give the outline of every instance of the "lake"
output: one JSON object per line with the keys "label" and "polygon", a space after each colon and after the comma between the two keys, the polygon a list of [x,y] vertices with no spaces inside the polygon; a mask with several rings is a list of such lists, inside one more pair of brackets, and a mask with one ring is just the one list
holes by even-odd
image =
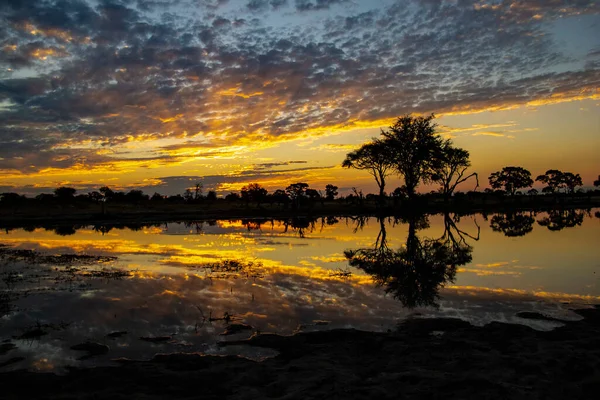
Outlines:
{"label": "lake", "polygon": [[[283,334],[323,329],[348,328],[375,331],[392,330],[406,318],[459,317],[479,326],[494,321],[525,324],[544,331],[560,326],[560,322],[520,318],[517,313],[530,310],[563,320],[580,319],[570,309],[600,302],[600,211],[596,209],[480,215],[439,215],[409,218],[328,217],[315,219],[265,220],[224,220],[197,222],[172,222],[141,226],[91,226],[15,229],[0,233],[0,313],[1,371],[24,367],[40,371],[63,371],[65,366],[86,366],[110,364],[117,358],[150,359],[155,353],[198,352],[205,354],[238,354],[255,360],[275,355],[274,351],[232,346],[220,347],[217,342],[245,338],[255,333],[272,332]],[[87,341],[109,346],[93,357],[70,347]]]}

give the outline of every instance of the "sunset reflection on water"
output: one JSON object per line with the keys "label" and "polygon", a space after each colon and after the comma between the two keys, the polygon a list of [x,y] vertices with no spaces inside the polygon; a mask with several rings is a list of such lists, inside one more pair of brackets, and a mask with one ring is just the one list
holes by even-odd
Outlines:
{"label": "sunset reflection on water", "polygon": [[[246,337],[256,332],[274,332],[284,334],[317,329],[348,328],[381,331],[392,329],[403,319],[420,315],[460,317],[479,325],[495,320],[522,323],[541,329],[551,329],[560,323],[517,318],[518,311],[540,311],[560,319],[578,318],[568,310],[573,304],[600,303],[598,274],[600,223],[593,210],[561,215],[553,214],[445,216],[437,215],[415,221],[390,218],[333,218],[278,220],[244,220],[185,223],[168,222],[141,227],[119,228],[86,226],[64,236],[49,228],[15,229],[0,234],[3,308],[0,323],[0,340],[10,339],[19,347],[0,356],[0,363],[16,355],[25,359],[11,366],[45,370],[68,365],[99,365],[118,357],[149,358],[155,353],[183,351],[222,354],[226,351],[258,358],[269,354],[251,354],[238,348],[224,350],[215,345],[218,341]],[[370,264],[369,269],[349,266],[347,251],[377,249],[381,244],[383,230],[390,265]],[[411,246],[445,258],[437,264],[451,268],[431,281],[421,255],[410,260]],[[80,254],[117,257],[95,265],[67,262],[59,264],[40,255]],[[78,361],[82,354],[69,348],[87,340],[109,345],[108,354]],[[228,323],[252,326],[233,336],[222,336]],[[413,268],[415,275],[396,276],[398,257],[402,257],[405,268]],[[18,257],[6,249],[34,250],[39,257]],[[37,338],[22,338],[37,325],[45,333]],[[139,337],[161,337],[171,336],[163,342],[142,341]],[[106,338],[110,332],[127,331],[116,339]],[[430,283],[415,282],[415,276]],[[123,271],[123,275],[111,275],[113,271]],[[408,298],[406,290],[415,290]]]}

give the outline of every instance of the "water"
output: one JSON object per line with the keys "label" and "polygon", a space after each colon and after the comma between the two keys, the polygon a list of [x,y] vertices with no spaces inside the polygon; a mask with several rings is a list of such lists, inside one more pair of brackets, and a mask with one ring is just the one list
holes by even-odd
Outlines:
{"label": "water", "polygon": [[[413,219],[339,218],[281,220],[215,221],[200,223],[164,223],[141,227],[86,226],[55,229],[16,229],[0,234],[0,342],[18,347],[0,354],[0,364],[19,357],[1,370],[20,368],[60,371],[67,365],[84,366],[111,364],[115,358],[150,359],[155,353],[198,352],[205,354],[238,354],[255,359],[275,355],[272,351],[251,349],[242,346],[218,347],[217,342],[248,337],[255,332],[273,332],[284,334],[321,329],[350,328],[377,331],[392,329],[405,318],[444,316],[463,318],[479,326],[492,321],[522,323],[544,331],[559,326],[560,322],[523,319],[515,315],[520,311],[537,311],[562,320],[578,319],[570,309],[600,302],[599,210],[457,216],[439,215]],[[71,350],[71,346],[88,341],[105,344],[111,349],[106,353],[85,359],[85,352]],[[105,335],[119,331],[128,332],[112,339]],[[240,330],[231,335],[222,335],[227,328]],[[154,342],[139,338],[160,338]]]}

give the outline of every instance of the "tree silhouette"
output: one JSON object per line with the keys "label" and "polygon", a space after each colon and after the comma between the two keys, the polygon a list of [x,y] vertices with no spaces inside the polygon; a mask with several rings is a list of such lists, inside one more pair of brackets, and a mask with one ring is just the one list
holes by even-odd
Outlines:
{"label": "tree silhouette", "polygon": [[164,198],[164,196],[157,192],[156,192],[151,196],[150,200],[153,201],[162,201]]}
{"label": "tree silhouette", "polygon": [[319,200],[321,197],[320,193],[316,190],[314,189],[308,188],[305,190],[305,194],[308,199],[312,202]]}
{"label": "tree silhouette", "polygon": [[217,195],[216,191],[212,190],[211,190],[207,192],[206,199],[209,202],[213,202],[217,200]]}
{"label": "tree silhouette", "polygon": [[272,201],[277,202],[280,206],[283,205],[287,205],[290,199],[289,198],[285,191],[281,189],[276,189],[271,196],[272,200]]}
{"label": "tree silhouette", "polygon": [[113,190],[106,186],[102,186],[104,187],[99,188],[99,192],[104,196],[104,200],[107,201],[108,201],[112,200],[115,194],[115,193]]}
{"label": "tree silhouette", "polygon": [[440,190],[444,196],[446,203],[452,195],[457,186],[472,177],[476,179],[476,189],[479,185],[477,172],[465,176],[466,171],[471,165],[469,158],[469,152],[461,148],[452,147],[452,141],[446,140],[440,149],[440,151],[433,160],[433,173],[431,177],[432,181],[437,182],[441,185]]}
{"label": "tree silhouette", "polygon": [[493,216],[490,221],[490,227],[497,232],[501,232],[508,237],[518,237],[523,236],[529,233],[533,230],[533,224],[535,221],[533,217],[525,214],[517,212],[518,213],[513,213],[501,214]]}
{"label": "tree silhouette", "polygon": [[345,168],[354,168],[360,170],[365,170],[374,177],[379,189],[380,201],[383,201],[385,194],[386,178],[392,173],[394,165],[392,158],[391,149],[387,144],[375,138],[373,141],[363,145],[358,149],[347,154],[341,166]]}
{"label": "tree silhouette", "polygon": [[521,167],[508,166],[503,168],[502,171],[492,173],[489,177],[490,186],[495,189],[502,189],[514,196],[517,190],[521,188],[531,187],[533,181],[531,178],[531,173],[527,170]]}
{"label": "tree silhouette", "polygon": [[197,182],[194,187],[194,200],[199,200],[202,196],[203,188],[203,184],[199,182]]}
{"label": "tree silhouette", "polygon": [[583,184],[581,176],[578,174],[574,174],[570,172],[565,172],[563,175],[563,183],[566,188],[570,194],[574,194],[577,187],[578,186],[582,186]]}
{"label": "tree silhouette", "polygon": [[301,199],[305,198],[305,191],[310,186],[306,183],[300,182],[289,185],[287,188],[286,186],[285,192],[293,202],[294,207],[298,207],[300,203]]}
{"label": "tree silhouette", "polygon": [[139,204],[144,201],[147,201],[149,198],[149,196],[145,194],[142,190],[133,189],[126,193],[125,198],[127,202],[135,204]]}
{"label": "tree silhouette", "polygon": [[325,186],[326,199],[329,201],[333,201],[338,194],[338,186],[332,185],[333,184],[329,184]]}
{"label": "tree silhouette", "polygon": [[439,298],[439,289],[447,283],[454,281],[457,266],[464,265],[472,260],[472,247],[467,244],[464,239],[464,232],[458,230],[449,216],[444,217],[449,221],[445,226],[444,235],[439,239],[419,238],[416,233],[418,229],[428,226],[426,216],[410,217],[408,224],[408,234],[405,246],[398,250],[391,250],[388,246],[384,219],[379,219],[380,225],[380,231],[373,248],[365,248],[353,250],[345,250],[344,255],[349,260],[349,265],[360,268],[373,276],[377,284],[385,287],[386,293],[390,293],[406,307],[413,308],[419,306],[436,306]]}
{"label": "tree silhouette", "polygon": [[68,225],[62,225],[55,228],[54,231],[57,235],[64,236],[68,236],[73,235],[76,233],[76,229],[74,226]]}
{"label": "tree silhouette", "polygon": [[55,197],[62,202],[69,202],[73,200],[76,192],[76,189],[69,187],[60,187],[56,189],[55,188],[54,193]]}
{"label": "tree silhouette", "polygon": [[247,203],[256,202],[258,206],[266,200],[268,192],[264,187],[257,183],[252,183],[241,188],[241,198]]}
{"label": "tree silhouette", "polygon": [[184,193],[183,196],[186,202],[192,202],[194,199],[194,195],[193,191],[189,188],[187,188]]}
{"label": "tree silhouette", "polygon": [[593,184],[595,187],[600,187],[600,175],[599,175],[597,180],[594,181]]}
{"label": "tree silhouette", "polygon": [[234,192],[231,192],[225,196],[225,200],[232,202],[238,201],[240,199],[240,195],[239,194]]}
{"label": "tree silhouette", "polygon": [[104,197],[100,192],[96,191],[91,191],[93,192],[89,192],[87,196],[88,196],[89,199],[95,202],[99,202],[103,200],[104,198]]}
{"label": "tree silhouette", "polygon": [[548,185],[542,189],[544,193],[554,193],[563,189],[567,192],[574,194],[577,186],[581,186],[583,184],[580,175],[553,169],[545,172],[545,174],[537,176],[535,180]]}
{"label": "tree silhouette", "polygon": [[546,170],[545,174],[537,176],[535,180],[547,185],[541,190],[545,193],[553,193],[557,191],[560,187],[561,182],[562,172],[558,170]]}
{"label": "tree silhouette", "polygon": [[433,160],[443,146],[443,140],[434,132],[437,125],[431,122],[436,117],[432,114],[426,117],[406,115],[398,118],[396,122],[386,131],[382,130],[381,134],[384,138],[384,142],[391,151],[394,170],[404,179],[407,196],[412,200],[416,195],[416,189],[420,182],[426,182],[430,180],[432,174]]}

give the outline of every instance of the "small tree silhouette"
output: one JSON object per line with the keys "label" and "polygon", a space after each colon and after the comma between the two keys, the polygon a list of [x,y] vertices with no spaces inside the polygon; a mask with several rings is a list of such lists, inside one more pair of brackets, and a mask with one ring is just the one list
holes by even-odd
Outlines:
{"label": "small tree silhouette", "polygon": [[582,180],[579,174],[574,174],[570,172],[563,172],[559,170],[547,170],[544,175],[539,175],[535,180],[548,185],[542,189],[544,193],[554,193],[563,189],[571,194],[575,193],[576,187],[583,184]]}
{"label": "small tree silhouette", "polygon": [[288,186],[285,190],[286,193],[293,202],[294,207],[298,207],[300,203],[301,199],[305,198],[306,189],[310,186],[306,183],[301,182],[295,183]]}
{"label": "small tree silhouette", "polygon": [[445,201],[449,200],[457,186],[462,183],[473,177],[476,179],[476,189],[479,185],[477,172],[465,176],[466,171],[471,165],[469,158],[469,152],[461,148],[452,147],[452,142],[449,140],[444,143],[440,151],[432,161],[434,165],[431,178],[434,182],[438,182],[441,186],[440,190],[444,196]]}
{"label": "small tree silhouette", "polygon": [[373,176],[379,188],[380,201],[383,201],[385,194],[386,177],[390,175],[393,171],[394,165],[390,146],[380,140],[374,139],[373,141],[363,145],[358,149],[347,154],[341,166],[345,168],[354,168],[360,170],[365,170]]}
{"label": "small tree silhouette", "polygon": [[251,202],[256,202],[258,207],[259,205],[266,200],[268,192],[267,189],[263,188],[260,184],[256,183],[252,183],[241,188],[241,197],[247,204]]}
{"label": "small tree silhouette", "polygon": [[329,184],[325,186],[326,199],[329,201],[333,201],[338,194],[338,186],[332,185],[333,184]]}
{"label": "small tree silhouette", "polygon": [[69,187],[60,187],[56,189],[55,188],[54,193],[55,197],[62,202],[69,202],[73,200],[76,192],[76,189]]}

